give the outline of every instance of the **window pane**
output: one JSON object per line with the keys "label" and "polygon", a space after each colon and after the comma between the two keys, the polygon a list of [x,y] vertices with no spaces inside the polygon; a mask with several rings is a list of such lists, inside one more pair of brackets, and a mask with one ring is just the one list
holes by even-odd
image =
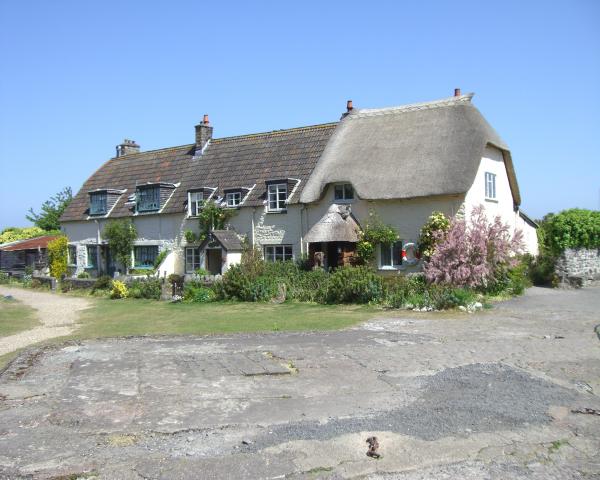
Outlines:
{"label": "window pane", "polygon": [[348,200],[352,199],[354,198],[353,189],[352,185],[350,184],[345,184],[344,187],[344,198]]}
{"label": "window pane", "polygon": [[91,268],[97,268],[97,246],[87,246],[87,266]]}
{"label": "window pane", "polygon": [[381,244],[381,266],[389,266],[392,264],[391,251],[391,245],[389,244]]}
{"label": "window pane", "polygon": [[343,185],[335,185],[334,190],[334,199],[336,200],[340,200],[344,198],[344,189]]}
{"label": "window pane", "polygon": [[402,263],[402,241],[398,241],[393,244],[393,265],[401,265]]}

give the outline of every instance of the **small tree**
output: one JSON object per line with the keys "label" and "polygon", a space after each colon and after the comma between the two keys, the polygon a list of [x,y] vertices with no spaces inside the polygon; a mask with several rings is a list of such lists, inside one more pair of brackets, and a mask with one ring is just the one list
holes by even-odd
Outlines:
{"label": "small tree", "polygon": [[200,242],[205,239],[210,231],[215,230],[223,230],[228,220],[233,217],[237,210],[227,208],[214,201],[208,201],[203,204],[199,217],[200,231],[198,238]]}
{"label": "small tree", "polygon": [[72,200],[72,191],[70,187],[65,187],[65,188],[53,196],[42,204],[40,213],[35,213],[31,207],[29,210],[29,215],[26,215],[27,220],[31,221],[38,227],[46,231],[59,230],[60,226],[59,220],[64,211]]}
{"label": "small tree", "polygon": [[107,241],[111,254],[116,260],[125,267],[126,271],[131,265],[131,254],[137,234],[137,230],[130,220],[114,220],[107,223],[102,234]]}
{"label": "small tree", "polygon": [[68,242],[67,237],[61,236],[49,242],[47,248],[48,262],[51,276],[59,280],[67,272],[68,252],[68,247],[67,249]]}
{"label": "small tree", "polygon": [[485,288],[491,285],[508,268],[516,263],[516,257],[523,249],[522,231],[517,231],[511,238],[509,226],[501,221],[500,217],[496,217],[491,223],[487,220],[484,207],[480,206],[473,210],[468,222],[463,219],[456,219],[451,222],[447,233],[439,232],[434,235],[439,242],[429,262],[424,265],[425,278],[430,282],[477,288]]}
{"label": "small tree", "polygon": [[419,243],[418,249],[421,255],[424,260],[429,260],[433,254],[437,245],[444,237],[450,226],[450,220],[441,212],[433,212],[420,230]]}
{"label": "small tree", "polygon": [[10,227],[6,228],[0,232],[0,244],[10,242],[32,238],[50,234],[60,234],[60,231],[47,231],[35,226],[31,227],[26,227],[22,228],[18,227]]}

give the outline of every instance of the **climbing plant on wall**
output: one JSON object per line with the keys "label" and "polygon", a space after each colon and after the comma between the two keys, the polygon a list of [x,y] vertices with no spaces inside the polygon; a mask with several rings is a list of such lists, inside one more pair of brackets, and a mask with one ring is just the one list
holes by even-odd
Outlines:
{"label": "climbing plant on wall", "polygon": [[199,222],[200,232],[198,236],[198,241],[203,241],[211,230],[220,230],[224,229],[226,224],[235,214],[237,210],[227,208],[214,201],[208,201],[203,204],[199,217]]}
{"label": "climbing plant on wall", "polygon": [[359,240],[357,243],[357,256],[362,263],[366,263],[370,261],[374,258],[376,245],[381,244],[391,244],[395,242],[399,239],[399,233],[391,226],[383,223],[379,217],[371,210],[368,219],[363,229],[359,234]]}

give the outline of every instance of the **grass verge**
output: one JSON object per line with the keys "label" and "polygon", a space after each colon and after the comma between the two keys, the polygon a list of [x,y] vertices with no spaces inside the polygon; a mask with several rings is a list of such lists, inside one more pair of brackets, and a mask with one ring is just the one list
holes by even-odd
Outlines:
{"label": "grass verge", "polygon": [[0,297],[0,337],[12,335],[34,327],[40,325],[35,313],[35,310],[15,300],[8,300],[4,297]]}

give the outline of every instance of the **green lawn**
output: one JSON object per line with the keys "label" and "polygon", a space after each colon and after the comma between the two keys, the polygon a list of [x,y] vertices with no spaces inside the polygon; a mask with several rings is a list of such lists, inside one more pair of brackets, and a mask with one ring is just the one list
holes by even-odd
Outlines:
{"label": "green lawn", "polygon": [[0,337],[9,336],[34,327],[40,324],[35,315],[35,310],[15,300],[7,300],[3,297],[0,297]]}
{"label": "green lawn", "polygon": [[384,313],[380,310],[367,306],[329,306],[295,303],[274,304],[258,303],[224,303],[192,304],[159,302],[147,300],[118,300],[98,299],[94,307],[83,312],[80,321],[80,328],[72,334],[74,338],[88,338],[139,335],[174,335],[274,331],[330,330],[347,327]]}

